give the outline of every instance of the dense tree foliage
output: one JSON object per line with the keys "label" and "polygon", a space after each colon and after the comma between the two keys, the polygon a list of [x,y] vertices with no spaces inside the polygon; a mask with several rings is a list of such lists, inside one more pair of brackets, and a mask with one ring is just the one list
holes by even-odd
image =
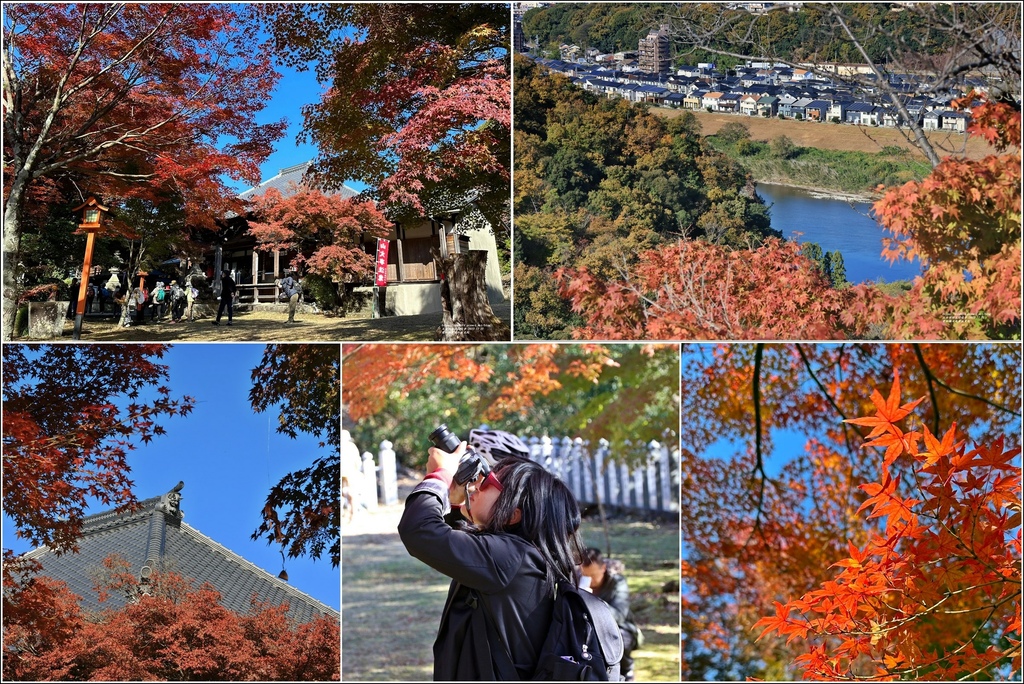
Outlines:
{"label": "dense tree foliage", "polygon": [[912,181],[890,190],[874,205],[878,218],[893,237],[885,239],[884,257],[892,261],[917,259],[925,266],[922,277],[915,278],[911,291],[897,298],[869,286],[858,286],[860,305],[849,312],[851,320],[860,317],[869,323],[889,322],[890,338],[1019,339],[1021,332],[1021,112],[1009,104],[988,102],[974,107],[969,133],[983,136],[1000,152],[977,160],[948,156],[921,182]]}
{"label": "dense tree foliage", "polygon": [[278,76],[272,67],[272,52],[261,45],[251,13],[241,5],[152,3],[70,4],[18,3],[4,12],[4,111],[4,338],[9,340],[20,281],[18,269],[23,219],[31,216],[43,224],[51,203],[82,201],[81,192],[109,197],[154,199],[154,195],[179,195],[189,224],[213,228],[215,218],[232,206],[233,194],[224,184],[224,176],[258,182],[260,165],[283,130],[283,123],[257,124],[255,120]]}
{"label": "dense tree foliage", "polygon": [[359,282],[371,275],[374,267],[374,257],[361,248],[363,238],[387,238],[393,226],[370,200],[345,199],[333,194],[326,194],[314,189],[301,188],[285,197],[275,188],[252,200],[248,222],[250,234],[266,249],[291,251],[295,253],[293,263],[305,272],[317,274],[336,283]]}
{"label": "dense tree foliage", "polygon": [[[167,348],[162,345],[3,345],[3,508],[17,526],[17,535],[34,544],[46,544],[59,553],[75,551],[88,498],[126,510],[136,504],[127,459],[130,451],[164,433],[161,420],[177,415],[187,415],[195,405],[191,396],[173,400],[167,387],[159,384],[167,380],[167,367],[158,363]],[[140,392],[155,387],[159,397],[148,403],[139,402]]]}
{"label": "dense tree foliage", "polygon": [[645,34],[643,5],[635,3],[554,3],[549,6],[529,11],[523,16],[523,31],[528,40],[537,40],[542,48],[557,51],[559,44],[574,43],[584,48],[595,48],[607,53],[627,50],[635,51],[640,37]]}
{"label": "dense tree foliage", "polygon": [[[706,145],[694,117],[686,115],[668,121],[647,113],[646,109],[622,100],[600,99],[570,84],[565,77],[546,73],[525,59],[516,58],[516,178],[515,189],[517,281],[538,282],[559,267],[585,268],[597,278],[607,280],[634,266],[644,252],[683,237],[736,248],[754,247],[767,238],[781,235],[770,227],[768,212],[743,169]],[[558,312],[566,307],[549,297],[539,297],[517,285],[515,290],[516,336],[567,337],[566,319]]]}
{"label": "dense tree foliage", "polygon": [[588,339],[829,339],[843,338],[840,320],[851,300],[850,292],[836,289],[818,262],[802,253],[800,244],[771,238],[758,248],[733,250],[699,240],[685,241],[643,253],[635,266],[618,279],[603,281],[593,276],[587,269],[558,271],[562,291],[572,300],[574,310],[582,315],[585,323],[574,331],[575,336]]}
{"label": "dense tree foliage", "polygon": [[278,432],[294,438],[301,432],[319,438],[322,454],[313,457],[311,465],[288,474],[272,487],[262,513],[263,521],[252,537],[280,545],[291,558],[306,555],[318,560],[327,551],[334,567],[340,564],[340,348],[331,344],[306,344],[302,345],[268,345],[260,364],[252,371],[251,405],[256,412],[279,410]]}
{"label": "dense tree foliage", "polygon": [[524,436],[578,436],[594,441],[603,438],[612,442],[618,453],[632,454],[625,444],[639,445],[652,440],[664,441],[666,429],[674,435],[678,424],[678,348],[674,345],[372,345],[344,345],[343,357],[345,411],[354,422],[350,429],[359,447],[372,451],[384,438],[393,442],[400,459],[408,465],[422,466],[426,458],[427,434],[442,421],[463,437],[482,423]]}
{"label": "dense tree foliage", "polygon": [[197,588],[187,579],[173,572],[155,573],[144,592],[122,558],[107,558],[104,576],[96,579],[96,590],[101,599],[117,591],[133,599],[123,607],[89,614],[80,609],[77,597],[61,582],[29,574],[5,574],[3,597],[3,677],[5,681],[147,681],[327,681],[340,679],[340,623],[326,616],[297,626],[288,616],[288,607],[254,603],[250,614],[237,614],[220,605],[220,594],[208,583]]}
{"label": "dense tree foliage", "polygon": [[682,435],[683,638],[684,679],[794,678],[953,679],[971,674],[987,679],[1006,678],[1020,667],[1020,461],[1021,351],[1009,345],[817,345],[685,346],[683,351],[682,410],[687,419]]}
{"label": "dense tree foliage", "polygon": [[358,179],[372,186],[372,191],[394,217],[410,212],[417,217],[441,215],[455,208],[476,207],[494,228],[507,224],[510,151],[509,6],[491,3],[428,4],[424,3],[340,4],[270,4],[260,8],[287,64],[300,69],[315,67],[318,80],[329,86],[320,102],[304,108],[304,135],[316,143],[320,152],[311,171],[326,189],[337,188],[345,179]]}

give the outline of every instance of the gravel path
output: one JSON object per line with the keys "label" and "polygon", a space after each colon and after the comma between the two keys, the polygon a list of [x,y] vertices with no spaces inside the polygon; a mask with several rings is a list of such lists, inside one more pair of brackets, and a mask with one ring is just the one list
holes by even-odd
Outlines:
{"label": "gravel path", "polygon": [[[400,341],[434,341],[436,330],[441,322],[441,313],[412,316],[395,316],[376,319],[340,318],[311,313],[297,316],[297,323],[287,324],[287,313],[270,311],[241,312],[235,316],[232,326],[227,326],[224,318],[219,326],[211,325],[212,318],[207,317],[191,323],[185,321],[174,324],[168,322],[121,328],[112,319],[86,320],[83,325],[81,341],[98,342],[239,342],[362,341],[377,342]],[[494,313],[508,325],[511,321],[511,303],[507,301],[494,307]],[[69,321],[65,327],[64,336],[55,341],[71,341],[73,326]],[[21,342],[36,341],[28,338],[18,338]]]}

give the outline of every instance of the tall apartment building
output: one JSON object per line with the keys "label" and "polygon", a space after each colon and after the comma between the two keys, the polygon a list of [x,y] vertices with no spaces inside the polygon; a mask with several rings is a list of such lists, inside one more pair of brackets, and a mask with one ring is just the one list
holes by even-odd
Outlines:
{"label": "tall apartment building", "polygon": [[651,73],[668,73],[671,69],[669,30],[667,25],[662,25],[658,30],[652,29],[646,37],[640,39],[638,49],[638,67],[641,71]]}

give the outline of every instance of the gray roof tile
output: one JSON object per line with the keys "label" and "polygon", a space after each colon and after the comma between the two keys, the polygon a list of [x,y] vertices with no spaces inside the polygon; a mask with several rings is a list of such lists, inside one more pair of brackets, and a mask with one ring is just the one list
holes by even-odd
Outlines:
{"label": "gray roof tile", "polygon": [[85,518],[78,554],[57,555],[44,546],[25,554],[43,564],[43,574],[65,582],[74,593],[82,597],[82,607],[91,611],[124,606],[125,596],[113,594],[101,605],[93,588],[103,573],[103,561],[112,554],[118,554],[126,559],[135,573],[139,572],[148,559],[156,560],[158,570],[176,572],[194,581],[196,586],[208,581],[220,592],[222,605],[243,615],[252,611],[252,598],[274,605],[289,604],[289,617],[299,622],[307,622],[320,616],[340,617],[339,613],[226,548],[182,521],[180,517],[159,507],[162,496],[142,501],[137,512],[120,515],[108,510]]}
{"label": "gray roof tile", "polygon": [[[243,199],[249,199],[264,194],[267,190],[274,188],[280,191],[283,197],[287,197],[295,193],[295,189],[302,186],[304,177],[311,162],[306,162],[297,165],[281,169],[277,175],[238,195]],[[334,193],[339,195],[344,199],[356,196],[358,192],[348,186],[342,185],[342,187]]]}

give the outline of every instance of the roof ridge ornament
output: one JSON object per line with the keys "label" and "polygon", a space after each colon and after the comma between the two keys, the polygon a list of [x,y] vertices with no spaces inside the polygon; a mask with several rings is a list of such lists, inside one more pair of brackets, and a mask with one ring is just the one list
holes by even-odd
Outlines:
{"label": "roof ridge ornament", "polygon": [[180,509],[180,504],[182,497],[180,492],[184,485],[182,480],[178,484],[165,494],[161,496],[159,501],[155,507],[156,510],[173,516],[179,519],[183,518],[183,514]]}

